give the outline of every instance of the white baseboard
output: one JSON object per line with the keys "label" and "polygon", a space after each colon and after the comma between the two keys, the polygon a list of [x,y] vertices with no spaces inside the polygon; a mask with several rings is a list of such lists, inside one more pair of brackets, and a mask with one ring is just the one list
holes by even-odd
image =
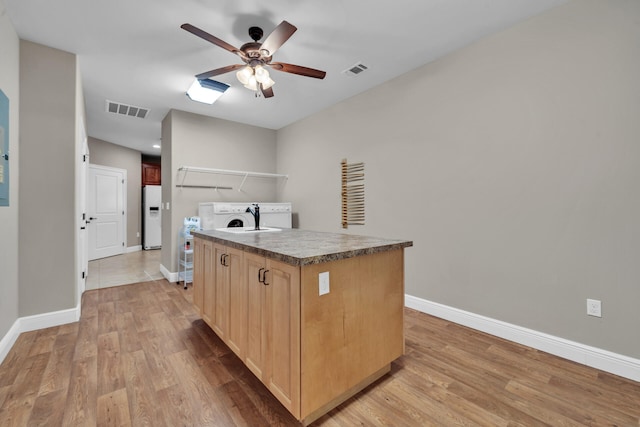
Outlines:
{"label": "white baseboard", "polygon": [[130,253],[140,251],[142,250],[142,246],[141,245],[137,245],[137,246],[128,247],[125,249],[125,253]]}
{"label": "white baseboard", "polygon": [[162,264],[160,264],[160,271],[167,281],[172,282],[177,282],[178,280],[178,272],[171,272]]}
{"label": "white baseboard", "polygon": [[80,318],[80,304],[76,308],[18,318],[14,323],[5,336],[0,341],[0,364],[7,355],[21,333],[41,329],[57,326],[78,321]]}
{"label": "white baseboard", "polygon": [[636,381],[640,381],[640,360],[544,333],[487,317],[408,295],[405,295],[405,305],[410,308],[499,337],[595,368]]}
{"label": "white baseboard", "polygon": [[20,333],[19,326],[19,319],[17,319],[9,330],[5,335],[0,341],[0,364],[2,363],[10,350],[13,346],[21,332]]}

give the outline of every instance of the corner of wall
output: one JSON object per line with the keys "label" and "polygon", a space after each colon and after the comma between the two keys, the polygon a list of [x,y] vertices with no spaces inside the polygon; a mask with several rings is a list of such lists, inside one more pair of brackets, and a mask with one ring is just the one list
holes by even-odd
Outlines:
{"label": "corner of wall", "polygon": [[[20,93],[19,86],[20,82],[19,69],[20,41],[5,8],[4,0],[0,0],[0,51],[2,55],[0,62],[0,88],[9,100],[9,127],[6,131],[9,137],[9,160],[4,173],[10,177],[9,184],[9,205],[0,207],[0,246],[2,254],[0,261],[0,343],[4,343],[11,338],[12,330],[18,316],[19,305],[18,272],[18,253],[17,248],[20,241],[18,232],[19,204],[19,131]],[[0,344],[0,361],[2,360],[2,349]]]}

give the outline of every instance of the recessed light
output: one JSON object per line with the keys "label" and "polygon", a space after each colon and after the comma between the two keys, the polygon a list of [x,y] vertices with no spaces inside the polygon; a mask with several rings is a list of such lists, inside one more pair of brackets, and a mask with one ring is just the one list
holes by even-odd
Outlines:
{"label": "recessed light", "polygon": [[160,149],[161,147],[160,145],[156,144],[155,145],[154,143],[153,148]]}

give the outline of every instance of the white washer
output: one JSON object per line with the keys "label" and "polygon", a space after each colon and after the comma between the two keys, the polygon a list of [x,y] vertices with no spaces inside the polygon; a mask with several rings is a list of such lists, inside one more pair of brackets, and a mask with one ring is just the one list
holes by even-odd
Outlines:
{"label": "white washer", "polygon": [[199,204],[198,214],[201,220],[201,226],[203,230],[231,227],[250,227],[255,225],[254,219],[252,214],[246,211],[248,207],[253,207],[253,203],[257,203],[260,208],[260,226],[280,228],[291,228],[291,203],[286,202],[280,203],[238,202],[205,202]]}

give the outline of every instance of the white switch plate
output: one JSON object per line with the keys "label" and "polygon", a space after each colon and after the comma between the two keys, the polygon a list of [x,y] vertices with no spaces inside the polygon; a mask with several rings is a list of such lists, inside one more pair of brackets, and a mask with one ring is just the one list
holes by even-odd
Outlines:
{"label": "white switch plate", "polygon": [[601,301],[599,300],[587,299],[587,314],[591,316],[600,317],[602,317],[601,310]]}
{"label": "white switch plate", "polygon": [[324,295],[329,293],[330,291],[330,287],[329,272],[321,272],[323,273],[319,273],[319,296]]}

